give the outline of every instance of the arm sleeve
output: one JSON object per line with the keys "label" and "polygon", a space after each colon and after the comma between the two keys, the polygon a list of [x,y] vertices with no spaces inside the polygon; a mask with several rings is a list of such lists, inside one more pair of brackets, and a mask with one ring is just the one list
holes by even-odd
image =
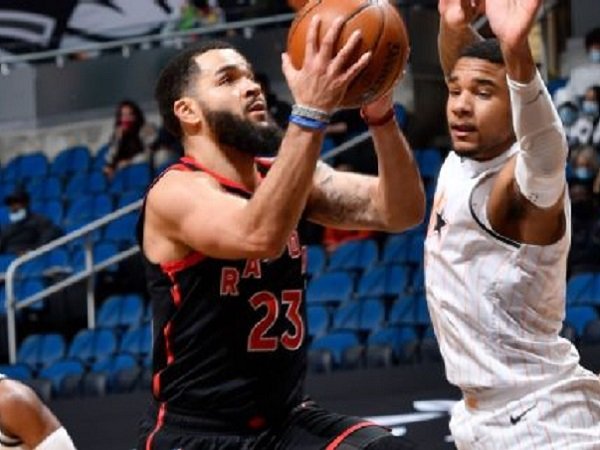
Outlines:
{"label": "arm sleeve", "polygon": [[60,427],[44,439],[34,450],[76,450],[76,449],[72,440],[64,427]]}
{"label": "arm sleeve", "polygon": [[528,200],[538,207],[547,208],[555,204],[563,193],[566,185],[565,169],[568,147],[562,124],[549,94],[538,71],[533,80],[526,84],[516,82],[508,78],[514,129],[520,146],[520,151],[517,156],[515,172],[515,178],[521,192]]}

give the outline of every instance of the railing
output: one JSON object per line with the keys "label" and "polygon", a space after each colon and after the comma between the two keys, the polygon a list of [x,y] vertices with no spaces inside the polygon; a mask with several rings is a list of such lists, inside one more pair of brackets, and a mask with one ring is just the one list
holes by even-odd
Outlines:
{"label": "railing", "polygon": [[[18,310],[28,307],[47,298],[51,295],[80,281],[87,278],[86,292],[88,328],[95,328],[95,311],[94,274],[139,252],[139,247],[136,245],[109,258],[97,264],[93,263],[92,233],[98,229],[125,215],[140,209],[142,204],[142,200],[138,200],[83,227],[25,254],[13,260],[7,269],[5,279],[7,324],[9,360],[12,365],[16,362],[16,345],[17,341],[16,324],[16,315]],[[18,301],[15,295],[15,275],[18,268],[27,262],[39,257],[82,237],[86,239],[84,248],[85,254],[85,269],[47,287],[43,290]]]}

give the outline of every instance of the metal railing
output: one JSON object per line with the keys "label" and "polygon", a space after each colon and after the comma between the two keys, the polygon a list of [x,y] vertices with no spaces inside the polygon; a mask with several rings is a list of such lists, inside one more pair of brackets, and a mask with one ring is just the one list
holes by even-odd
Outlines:
{"label": "metal railing", "polygon": [[[10,263],[6,271],[5,279],[7,326],[9,358],[11,364],[16,363],[17,349],[16,315],[18,310],[23,309],[43,300],[51,295],[87,278],[86,291],[87,313],[87,322],[88,328],[95,328],[95,297],[94,274],[139,252],[139,247],[136,245],[129,248],[96,264],[94,262],[92,235],[98,229],[120,218],[141,208],[142,200],[138,200],[124,207],[86,225],[85,226],[18,257]],[[17,269],[24,264],[36,258],[43,256],[51,251],[64,246],[80,238],[85,238],[84,252],[85,258],[84,270],[73,274],[64,279],[52,284],[41,291],[17,301],[15,293],[15,279]]]}

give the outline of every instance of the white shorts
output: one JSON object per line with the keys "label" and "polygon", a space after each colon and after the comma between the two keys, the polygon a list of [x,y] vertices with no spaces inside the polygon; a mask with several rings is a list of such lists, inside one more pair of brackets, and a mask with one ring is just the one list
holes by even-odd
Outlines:
{"label": "white shorts", "polygon": [[464,400],[457,403],[452,412],[450,427],[456,446],[460,450],[532,450],[536,449],[575,450],[600,450],[600,378],[580,367],[575,375],[522,396],[515,396],[513,392],[508,392],[505,398],[512,399],[502,403],[496,396],[493,407],[486,405],[473,409],[466,407]]}

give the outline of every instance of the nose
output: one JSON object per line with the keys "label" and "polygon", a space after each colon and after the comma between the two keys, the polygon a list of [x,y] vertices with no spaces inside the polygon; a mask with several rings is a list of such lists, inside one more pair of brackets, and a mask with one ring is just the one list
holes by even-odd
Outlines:
{"label": "nose", "polygon": [[463,117],[468,116],[472,114],[472,106],[471,95],[467,90],[463,90],[460,94],[449,97],[449,108],[452,113],[458,117]]}
{"label": "nose", "polygon": [[244,97],[248,98],[249,97],[255,97],[261,93],[262,92],[261,85],[256,81],[250,78],[246,78],[243,85],[243,93]]}

